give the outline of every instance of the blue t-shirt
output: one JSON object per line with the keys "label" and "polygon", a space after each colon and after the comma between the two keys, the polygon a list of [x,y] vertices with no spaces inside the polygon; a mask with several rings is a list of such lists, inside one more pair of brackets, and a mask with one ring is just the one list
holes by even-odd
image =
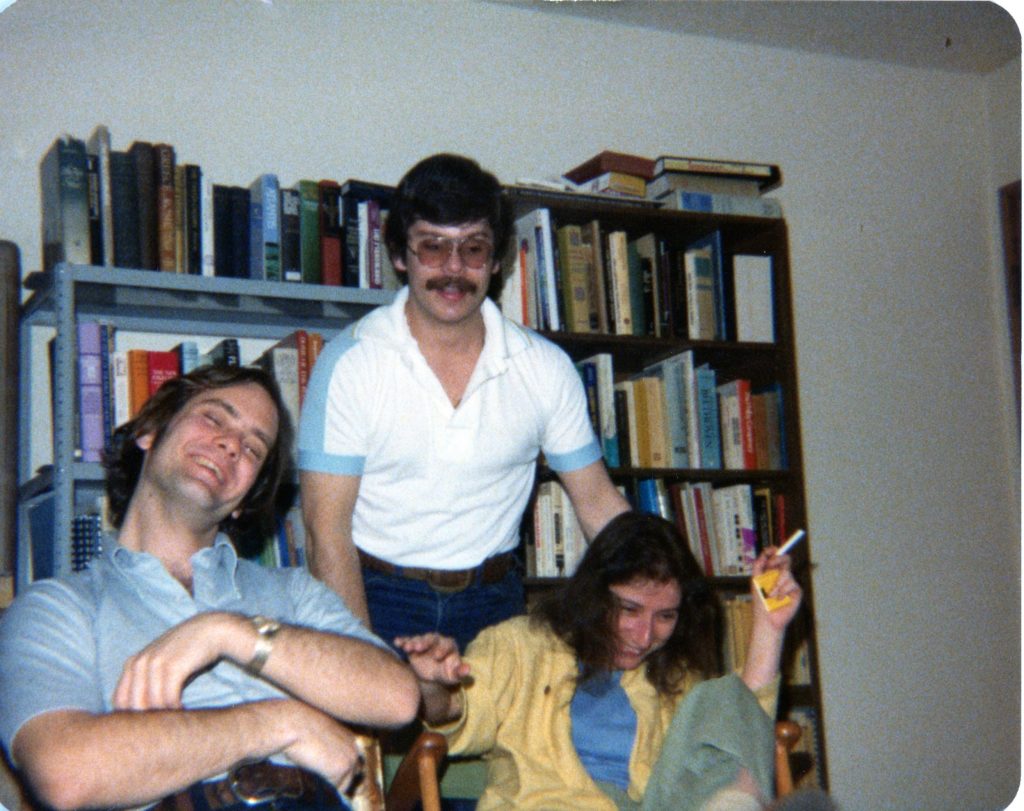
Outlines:
{"label": "blue t-shirt", "polygon": [[[88,570],[62,578],[37,581],[4,612],[0,621],[0,741],[7,750],[22,724],[39,714],[57,709],[73,709],[96,713],[112,712],[112,696],[126,660],[172,627],[202,612],[219,611],[266,615],[287,623],[340,634],[387,647],[363,626],[336,594],[302,568],[271,569],[238,557],[227,536],[219,535],[214,545],[193,554],[193,595],[171,576],[156,557],[106,542],[104,555],[92,561]],[[251,676],[241,667],[224,660],[190,681],[183,691],[183,706],[188,709],[232,706],[246,702],[282,697],[283,693],[264,679]]]}
{"label": "blue t-shirt", "polygon": [[629,762],[636,735],[637,717],[625,691],[620,684],[621,670],[605,674],[599,674],[578,685],[570,706],[572,739],[578,755],[588,773],[595,782],[607,782],[626,790],[629,784]]}

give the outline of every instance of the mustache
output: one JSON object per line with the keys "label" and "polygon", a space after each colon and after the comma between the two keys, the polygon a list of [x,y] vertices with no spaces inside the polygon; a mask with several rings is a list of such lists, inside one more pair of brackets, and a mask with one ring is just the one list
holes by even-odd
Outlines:
{"label": "mustache", "polygon": [[431,278],[427,281],[425,286],[427,290],[440,290],[453,287],[460,292],[474,294],[478,291],[478,285],[471,280],[461,276],[449,276],[445,275]]}

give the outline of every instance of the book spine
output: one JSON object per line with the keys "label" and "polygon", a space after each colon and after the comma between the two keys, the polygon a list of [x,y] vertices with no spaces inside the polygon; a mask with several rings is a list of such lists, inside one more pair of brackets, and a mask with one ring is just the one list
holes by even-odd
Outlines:
{"label": "book spine", "polygon": [[148,351],[144,349],[129,349],[128,356],[130,418],[135,417],[149,396],[149,388]]}
{"label": "book spine", "polygon": [[103,429],[104,448],[108,448],[115,426],[113,380],[112,357],[115,350],[115,328],[112,324],[102,323],[101,328],[101,340],[100,345],[101,367]]}
{"label": "book spine", "polygon": [[156,178],[158,169],[153,145],[147,142],[135,141],[128,150],[134,162],[134,173],[136,185],[135,203],[137,207],[137,216],[139,256],[139,263],[133,267],[157,270],[160,266],[158,226]]}
{"label": "book spine", "polygon": [[42,221],[44,269],[51,270],[57,263],[89,264],[91,257],[88,198],[88,164],[84,142],[68,137],[56,140],[40,164],[40,176],[42,192]]}
{"label": "book spine", "polygon": [[322,180],[318,183],[319,201],[318,205],[320,230],[321,283],[330,286],[340,286],[342,282],[342,231],[340,185],[334,181]]}
{"label": "book spine", "polygon": [[102,207],[100,195],[99,162],[96,154],[87,153],[88,207],[90,242],[90,264],[98,266],[104,265],[102,225]]}
{"label": "book spine", "polygon": [[200,172],[200,209],[199,213],[200,227],[200,275],[207,277],[215,277],[217,264],[216,253],[217,242],[215,234],[216,211],[215,192],[215,186],[207,172]]}
{"label": "book spine", "polygon": [[77,331],[78,347],[79,437],[82,460],[86,462],[100,462],[105,445],[103,405],[103,379],[102,356],[103,331],[99,322],[79,322]]}
{"label": "book spine", "polygon": [[282,188],[280,192],[281,234],[281,278],[287,282],[302,282],[301,255],[301,205],[300,194],[296,189]]}
{"label": "book spine", "polygon": [[148,395],[151,396],[157,392],[164,382],[179,375],[180,370],[177,352],[170,350],[149,350],[147,362],[148,378]]}
{"label": "book spine", "polygon": [[678,210],[728,215],[773,218],[782,218],[781,204],[777,198],[769,197],[755,197],[740,195],[717,194],[682,190],[675,190],[663,198],[666,207]]}
{"label": "book spine", "polygon": [[176,222],[175,155],[173,146],[166,144],[155,144],[153,148],[156,171],[155,181],[156,189],[157,245],[159,270],[166,272],[177,272],[177,247],[175,235]]}
{"label": "book spine", "polygon": [[135,161],[131,155],[125,152],[115,150],[110,153],[111,212],[113,227],[113,263],[115,267],[130,268],[143,268],[140,244],[140,211]]}
{"label": "book spine", "polygon": [[715,371],[706,364],[695,369],[699,414],[701,457],[701,467],[705,469],[722,469],[720,434]]}
{"label": "book spine", "polygon": [[202,238],[203,234],[202,209],[203,205],[202,194],[202,172],[200,166],[193,164],[186,164],[184,168],[185,202],[184,201],[185,219],[184,237],[185,257],[184,267],[186,272],[192,275],[203,275],[203,251]]}
{"label": "book spine", "polygon": [[319,192],[317,182],[310,180],[302,180],[297,184],[300,200],[301,278],[303,283],[314,284],[321,284],[320,229]]}

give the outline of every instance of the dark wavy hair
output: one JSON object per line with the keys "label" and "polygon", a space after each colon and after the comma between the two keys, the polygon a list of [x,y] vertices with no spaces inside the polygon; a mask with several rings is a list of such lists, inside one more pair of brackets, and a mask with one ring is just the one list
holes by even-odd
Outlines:
{"label": "dark wavy hair", "polygon": [[278,412],[278,432],[253,485],[241,503],[238,517],[229,516],[222,521],[220,527],[238,547],[249,547],[258,537],[261,544],[273,531],[279,509],[278,490],[291,464],[291,452],[294,430],[276,382],[262,368],[245,366],[202,366],[185,375],[168,380],[146,402],[135,417],[117,428],[104,458],[109,521],[116,528],[120,528],[141,473],[145,452],[137,446],[137,438],[154,432],[154,448],[160,443],[170,422],[194,397],[205,392],[246,384],[258,384],[268,393]]}
{"label": "dark wavy hair", "polygon": [[638,578],[660,582],[674,581],[679,584],[681,599],[678,619],[673,633],[664,646],[646,659],[646,676],[661,694],[674,695],[682,689],[682,681],[688,669],[710,678],[718,673],[717,634],[720,610],[717,600],[686,542],[674,524],[660,517],[637,512],[626,512],[612,519],[591,542],[575,573],[558,589],[541,600],[533,610],[532,621],[547,626],[574,650],[581,666],[580,681],[613,669],[618,605],[609,587],[628,583]]}
{"label": "dark wavy hair", "polygon": [[496,177],[470,158],[450,153],[439,153],[422,160],[410,169],[400,181],[394,193],[385,227],[385,242],[392,260],[404,260],[408,246],[408,231],[419,219],[437,225],[457,225],[482,220],[487,222],[493,232],[495,256],[499,260],[507,251],[512,231],[512,206]]}

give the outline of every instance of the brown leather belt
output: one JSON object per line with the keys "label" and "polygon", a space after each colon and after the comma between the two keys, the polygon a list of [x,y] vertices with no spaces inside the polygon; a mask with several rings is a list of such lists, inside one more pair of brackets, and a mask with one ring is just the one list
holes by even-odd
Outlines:
{"label": "brown leather belt", "polygon": [[324,780],[311,772],[292,766],[283,766],[262,761],[236,767],[224,778],[195,785],[167,797],[152,807],[152,811],[213,811],[242,803],[253,806],[285,799],[314,808],[345,808],[336,791]]}
{"label": "brown leather belt", "polygon": [[360,562],[365,568],[391,575],[424,581],[434,589],[441,592],[456,592],[464,590],[475,583],[484,584],[491,584],[501,581],[516,565],[515,552],[508,552],[490,557],[478,566],[469,569],[449,570],[397,566],[367,553],[362,550],[358,550]]}

